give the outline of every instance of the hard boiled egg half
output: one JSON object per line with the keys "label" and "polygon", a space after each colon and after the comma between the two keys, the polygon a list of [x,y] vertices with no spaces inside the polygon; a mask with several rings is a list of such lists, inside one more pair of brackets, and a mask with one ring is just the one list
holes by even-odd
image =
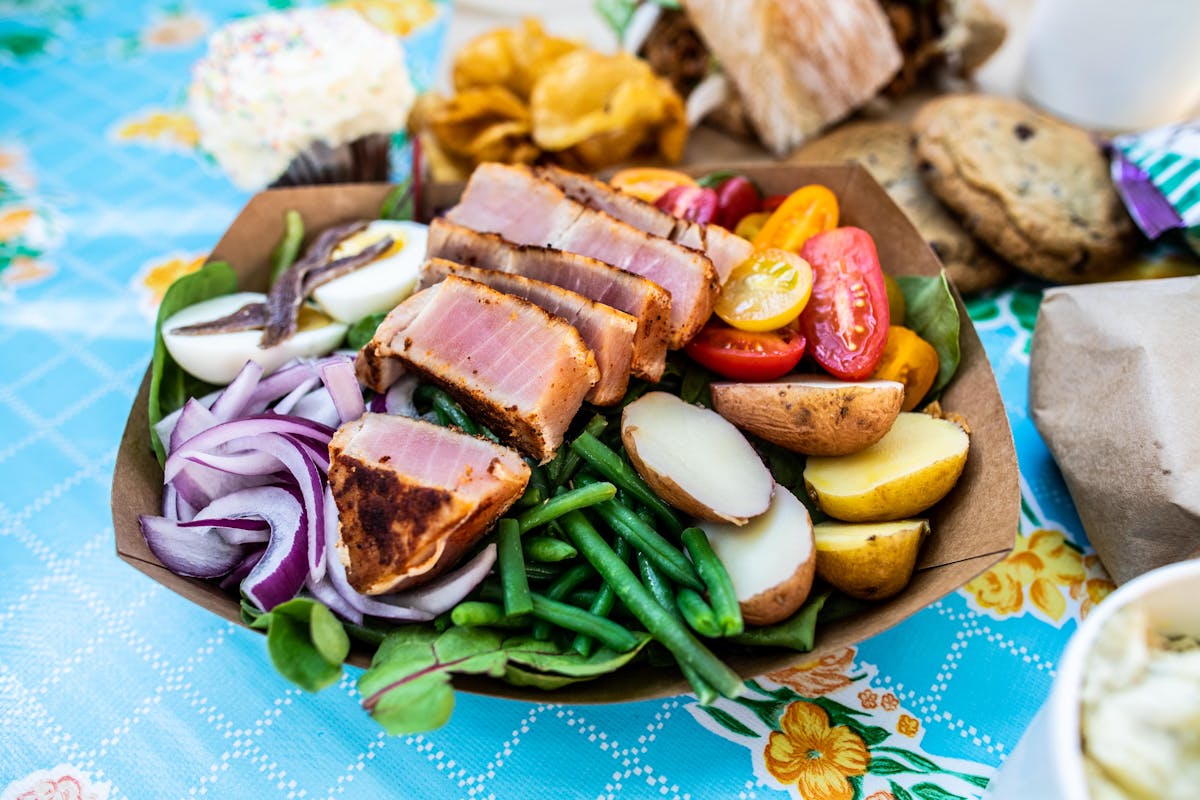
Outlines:
{"label": "hard boiled egg half", "polygon": [[225,385],[231,382],[248,360],[256,361],[267,374],[294,358],[319,356],[333,351],[342,342],[347,329],[346,325],[307,305],[301,307],[296,332],[275,346],[264,349],[258,346],[264,332],[260,329],[220,333],[192,334],[174,333],[176,328],[216,320],[231,314],[248,304],[266,302],[266,295],[252,292],[241,292],[214,298],[186,307],[163,322],[162,333],[166,349],[183,370],[200,379],[216,385]]}
{"label": "hard boiled egg half", "polygon": [[335,320],[348,324],[372,314],[390,311],[411,294],[418,280],[420,267],[425,258],[428,233],[427,226],[416,222],[377,220],[371,222],[366,228],[342,241],[331,255],[333,261],[357,253],[386,237],[393,239],[391,247],[370,263],[315,289],[312,297],[319,307]]}

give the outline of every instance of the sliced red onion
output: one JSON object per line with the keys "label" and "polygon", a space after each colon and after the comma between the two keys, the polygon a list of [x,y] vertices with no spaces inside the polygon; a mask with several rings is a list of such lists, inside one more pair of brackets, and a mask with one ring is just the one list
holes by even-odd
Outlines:
{"label": "sliced red onion", "polygon": [[[165,448],[169,447],[176,424],[184,410],[182,406],[161,419],[154,425],[155,431]],[[217,390],[195,400],[207,409],[211,407],[221,392]]]}
{"label": "sliced red onion", "polygon": [[236,502],[245,508],[245,515],[264,519],[270,525],[270,540],[262,557],[241,583],[242,593],[260,610],[269,611],[277,605],[295,597],[307,580],[309,571],[306,556],[308,542],[306,534],[309,524],[305,507],[299,494],[288,488],[269,486],[244,490],[237,493]]}
{"label": "sliced red onion", "polygon": [[397,594],[378,596],[378,600],[387,604],[422,609],[435,616],[450,610],[460,603],[488,574],[496,561],[496,544],[486,546],[467,563],[427,584]]}
{"label": "sliced red onion", "polygon": [[339,593],[326,576],[326,580],[318,581],[308,580],[306,587],[315,597],[337,615],[354,624],[361,625],[363,620],[363,613],[355,608]]}
{"label": "sliced red onion", "polygon": [[184,442],[196,435],[212,427],[220,422],[207,406],[194,399],[189,399],[180,410],[180,415],[167,443],[169,452],[173,452]]}
{"label": "sliced red onion", "polygon": [[360,418],[366,411],[361,388],[354,371],[353,363],[348,360],[341,360],[336,362],[323,364],[319,369],[322,380],[332,399],[341,423],[345,423]]}
{"label": "sliced red onion", "polygon": [[255,389],[247,405],[247,413],[261,413],[274,401],[286,395],[307,380],[318,377],[314,363],[309,360],[293,360],[261,380]]}
{"label": "sliced red onion", "polygon": [[245,550],[243,546],[231,543],[219,536],[210,533],[210,529],[197,529],[185,527],[175,520],[159,516],[139,515],[139,524],[148,547],[158,560],[174,573],[190,577],[207,578],[221,577],[234,568],[244,558]]}
{"label": "sliced red onion", "polygon": [[386,398],[386,394],[373,393],[368,405],[368,410],[373,413],[387,413]]}
{"label": "sliced red onion", "polygon": [[332,436],[333,430],[325,425],[290,415],[260,414],[220,423],[189,438],[172,451],[164,465],[164,481],[172,481],[189,462],[190,457],[216,451],[219,446],[226,445],[235,440],[272,434],[290,434],[327,443]]}
{"label": "sliced red onion", "polygon": [[230,384],[226,386],[211,408],[213,415],[220,421],[227,421],[242,415],[261,379],[263,372],[262,366],[249,359]]}
{"label": "sliced red onion", "polygon": [[222,590],[229,591],[237,590],[241,583],[263,556],[265,549],[259,549],[251,552],[223,578],[219,585]]}
{"label": "sliced red onion", "polygon": [[336,428],[340,422],[340,416],[331,395],[325,387],[321,386],[317,388],[298,401],[292,412],[293,416],[301,417],[332,428]]}
{"label": "sliced red onion", "polygon": [[385,397],[385,411],[390,414],[414,418],[419,416],[413,399],[414,393],[419,384],[418,376],[411,374],[407,374],[400,377],[387,391]]}
{"label": "sliced red onion", "polygon": [[281,414],[290,414],[297,403],[319,383],[319,378],[313,376],[306,379],[277,402],[271,409],[274,413]]}

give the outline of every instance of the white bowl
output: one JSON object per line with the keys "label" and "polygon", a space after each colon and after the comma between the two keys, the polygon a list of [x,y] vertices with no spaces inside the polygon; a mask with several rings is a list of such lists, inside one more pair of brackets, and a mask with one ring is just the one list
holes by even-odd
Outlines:
{"label": "white bowl", "polygon": [[1096,607],[1072,638],[1063,654],[1049,698],[992,781],[988,797],[994,800],[1089,800],[1080,744],[1080,713],[1082,681],[1086,658],[1099,632],[1119,609],[1134,605],[1146,611],[1149,625],[1154,629],[1200,637],[1200,605],[1195,601],[1200,594],[1200,560],[1190,560],[1153,570],[1125,584]]}

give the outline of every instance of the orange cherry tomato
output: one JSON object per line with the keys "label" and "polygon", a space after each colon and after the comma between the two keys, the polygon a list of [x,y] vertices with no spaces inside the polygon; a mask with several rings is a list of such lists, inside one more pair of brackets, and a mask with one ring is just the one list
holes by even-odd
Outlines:
{"label": "orange cherry tomato", "polygon": [[609,179],[610,185],[649,203],[654,203],[670,189],[680,186],[694,187],[698,186],[696,180],[684,173],[669,169],[652,167],[635,167],[620,170]]}
{"label": "orange cherry tomato", "polygon": [[770,216],[769,212],[764,211],[749,214],[742,218],[738,223],[735,229],[735,234],[748,240],[753,240]]}
{"label": "orange cherry tomato", "polygon": [[755,249],[776,248],[798,253],[808,239],[813,235],[837,228],[839,213],[837,198],[828,188],[818,184],[811,184],[796,190],[775,210],[752,241]]}

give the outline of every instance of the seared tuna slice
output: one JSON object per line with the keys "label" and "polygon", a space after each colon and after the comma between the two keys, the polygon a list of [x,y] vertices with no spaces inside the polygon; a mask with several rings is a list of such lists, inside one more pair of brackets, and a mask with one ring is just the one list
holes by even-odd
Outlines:
{"label": "seared tuna slice", "polygon": [[704,225],[679,219],[651,204],[589,176],[552,166],[535,169],[537,175],[559,187],[568,197],[612,216],[650,234],[670,239],[684,246],[702,251],[709,257],[718,274],[719,282],[723,285],[734,268],[752,254],[752,246],[748,241],[715,224]]}
{"label": "seared tuna slice", "polygon": [[[386,369],[366,362],[394,358],[401,362],[405,368],[446,389],[480,422],[503,439],[543,462],[550,460],[591,387],[600,379],[595,359],[575,327],[532,303],[469,280],[453,276],[408,298],[392,311],[357,357],[359,378],[386,373]],[[368,384],[373,390],[382,391],[387,387]],[[411,313],[411,305],[420,307],[416,314]]]}
{"label": "seared tuna slice", "polygon": [[663,374],[667,349],[670,295],[652,281],[589,257],[550,248],[515,244],[495,234],[481,233],[438,217],[430,223],[427,254],[431,258],[442,258],[462,264],[521,275],[570,290],[633,316],[637,321],[631,365],[634,376],[657,382]]}
{"label": "seared tuna slice", "polygon": [[528,167],[484,163],[474,170],[458,205],[447,212],[449,221],[481,231],[496,233],[516,243],[553,247],[589,256],[644,277],[664,287],[671,295],[669,347],[680,348],[708,321],[719,286],[718,275],[710,259],[702,253],[637,229],[611,216],[568,198],[557,186],[536,177]]}
{"label": "seared tuna slice", "polygon": [[346,564],[349,583],[363,594],[382,594],[426,582],[454,565],[524,492],[531,470],[516,451],[492,442],[408,417],[369,413],[339,428],[330,444],[329,482],[338,511],[339,541],[336,555]]}
{"label": "seared tuna slice", "polygon": [[632,316],[555,285],[518,275],[459,264],[452,261],[434,258],[426,261],[420,271],[420,284],[422,288],[433,285],[451,275],[475,281],[531,302],[575,327],[595,357],[600,377],[585,399],[597,405],[611,405],[621,400],[628,386],[633,345],[637,324]]}

